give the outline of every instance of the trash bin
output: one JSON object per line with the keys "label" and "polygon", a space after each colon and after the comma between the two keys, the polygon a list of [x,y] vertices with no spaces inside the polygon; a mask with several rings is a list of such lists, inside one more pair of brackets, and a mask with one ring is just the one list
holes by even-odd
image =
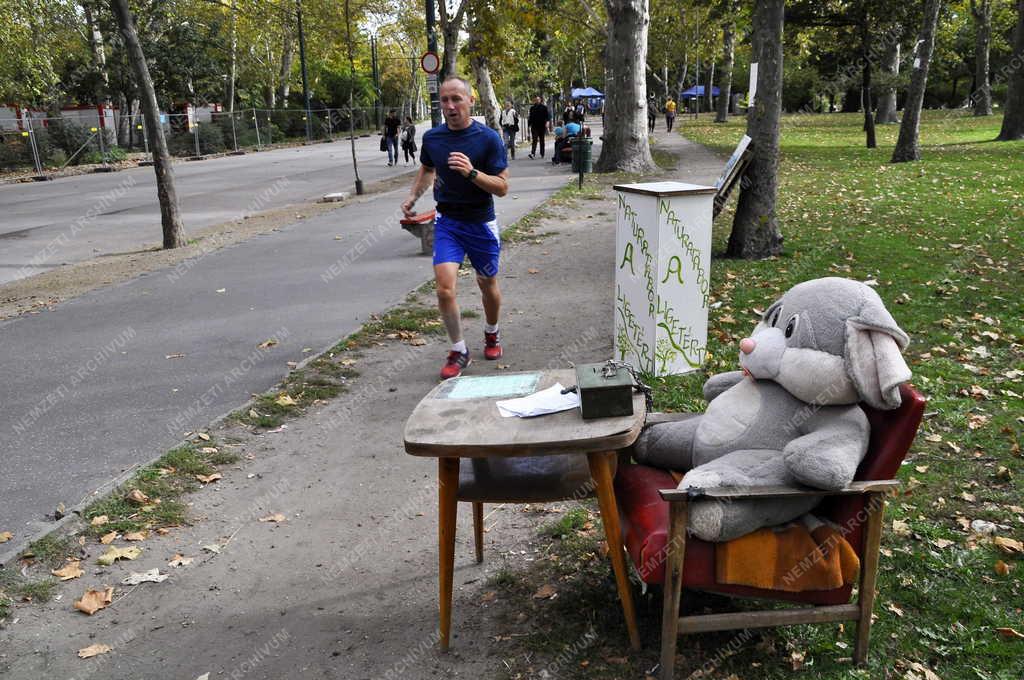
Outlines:
{"label": "trash bin", "polygon": [[584,137],[582,135],[573,140],[572,145],[573,150],[572,159],[572,173],[580,173],[582,168],[582,173],[588,173],[592,172],[592,147],[593,143],[592,139]]}

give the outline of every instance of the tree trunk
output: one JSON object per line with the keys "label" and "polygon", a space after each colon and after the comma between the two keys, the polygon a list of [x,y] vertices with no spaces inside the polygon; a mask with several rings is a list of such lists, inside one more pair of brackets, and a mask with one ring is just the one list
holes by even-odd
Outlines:
{"label": "tree trunk", "polygon": [[279,74],[279,81],[276,95],[276,99],[280,101],[283,107],[288,108],[288,98],[290,90],[290,79],[292,68],[294,61],[294,46],[290,28],[286,26],[282,49]]}
{"label": "tree trunk", "polygon": [[442,69],[439,80],[443,80],[445,77],[457,75],[458,39],[467,0],[462,0],[453,17],[449,14],[447,0],[441,0],[438,4],[440,29],[444,40]]}
{"label": "tree trunk", "polygon": [[664,62],[662,68],[662,76],[661,83],[663,87],[665,99],[666,98],[678,96],[671,93],[669,74],[668,62]]}
{"label": "tree trunk", "polygon": [[482,106],[486,125],[501,134],[501,128],[499,122],[500,105],[496,97],[490,74],[487,57],[480,52],[473,52],[470,57],[470,63],[476,83],[479,99],[479,104]]}
{"label": "tree trunk", "polygon": [[[1004,112],[1004,117],[1000,134],[997,139],[1001,141],[1024,139],[1024,0],[1017,0],[1017,22],[1014,35],[1013,53],[1009,65],[1017,64],[1008,74],[1008,86]],[[1004,71],[1009,67],[1004,67]]]}
{"label": "tree trunk", "polygon": [[[645,71],[649,22],[650,21],[648,0],[604,0],[608,18],[605,54],[605,122],[602,149],[596,164],[597,172],[623,171],[628,172],[646,172],[656,169],[649,147],[646,113],[646,80]],[[622,49],[626,44],[632,48]]]}
{"label": "tree trunk", "polygon": [[131,99],[123,92],[118,92],[118,110],[116,120],[116,140],[118,146],[125,147],[129,146],[129,131],[131,124]]}
{"label": "tree trunk", "polygon": [[735,22],[734,16],[736,11],[735,0],[729,0],[725,9],[728,17],[723,30],[723,62],[720,81],[720,93],[718,101],[715,122],[722,123],[727,122],[730,109],[732,79],[734,63],[734,44]]}
{"label": "tree trunk", "polygon": [[992,101],[989,77],[990,63],[989,57],[990,53],[992,6],[991,0],[981,0],[980,6],[975,0],[971,0],[970,9],[975,22],[975,88],[972,94],[975,106],[974,111],[974,116],[987,116],[992,115]]}
{"label": "tree trunk", "polygon": [[748,113],[747,134],[752,138],[753,158],[740,184],[740,193],[727,249],[727,256],[753,259],[769,257],[781,253],[783,239],[777,219],[776,207],[779,155],[779,128],[781,113],[783,66],[782,42],[784,18],[784,0],[755,0],[753,29],[756,33],[752,53],[752,61],[758,61],[757,90],[754,105]]}
{"label": "tree trunk", "polygon": [[227,86],[228,112],[233,115],[235,108],[235,83],[237,76],[237,10],[235,0],[231,0],[230,10],[231,20],[230,49],[230,63]]}
{"label": "tree trunk", "polygon": [[919,142],[919,122],[927,81],[928,71],[933,51],[936,28],[941,0],[926,0],[924,15],[917,45],[910,87],[904,109],[899,135],[891,161],[892,163],[920,160]]}
{"label": "tree trunk", "polygon": [[870,37],[869,16],[867,5],[867,0],[862,0],[861,30],[862,48],[862,102],[864,113],[864,130],[866,134],[866,147],[870,149],[877,148],[876,136],[871,98],[871,73],[872,69]]}
{"label": "tree trunk", "polygon": [[111,0],[111,7],[116,17],[139,89],[154,162],[163,233],[163,247],[167,249],[185,246],[184,229],[180,217],[171,162],[160,120],[156,96],[144,54],[139,43],[134,21],[128,6],[128,0]]}
{"label": "tree trunk", "polygon": [[705,92],[708,113],[716,109],[714,107],[713,86],[715,73],[715,64],[712,60],[708,73]]}
{"label": "tree trunk", "polygon": [[[94,92],[96,104],[102,106],[104,111],[113,109],[110,93],[109,71],[107,67],[103,36],[96,19],[90,1],[82,0],[81,5],[86,23],[86,30],[92,56],[93,67],[98,75]],[[111,131],[106,129],[106,120],[105,116],[98,118],[98,126],[106,144],[117,143],[118,139],[117,130]],[[119,117],[123,116],[123,109],[118,108]]]}
{"label": "tree trunk", "polygon": [[860,87],[849,87],[844,94],[841,110],[842,113],[855,113],[861,111],[862,91]]}
{"label": "tree trunk", "polygon": [[[879,124],[890,124],[898,122],[897,115],[897,92],[895,87],[889,87],[879,96],[875,120]],[[899,75],[900,52],[900,40],[891,40],[887,49],[884,67],[890,78],[894,81]]]}

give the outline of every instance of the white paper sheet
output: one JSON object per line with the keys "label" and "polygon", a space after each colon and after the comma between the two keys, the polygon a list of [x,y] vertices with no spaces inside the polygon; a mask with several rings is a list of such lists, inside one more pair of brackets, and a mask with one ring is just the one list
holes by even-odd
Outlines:
{"label": "white paper sheet", "polygon": [[501,400],[496,402],[500,414],[504,417],[532,417],[564,411],[579,407],[580,403],[578,394],[574,392],[564,394],[560,394],[564,388],[559,382],[550,387],[527,396],[513,399]]}

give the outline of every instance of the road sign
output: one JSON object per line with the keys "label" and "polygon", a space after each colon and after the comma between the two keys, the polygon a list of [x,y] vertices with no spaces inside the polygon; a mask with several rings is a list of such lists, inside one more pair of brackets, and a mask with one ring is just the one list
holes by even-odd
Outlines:
{"label": "road sign", "polygon": [[430,93],[438,93],[438,76],[435,74],[427,74],[427,91]]}
{"label": "road sign", "polygon": [[436,74],[440,70],[441,62],[439,56],[434,52],[427,51],[423,54],[420,61],[421,67],[427,74]]}

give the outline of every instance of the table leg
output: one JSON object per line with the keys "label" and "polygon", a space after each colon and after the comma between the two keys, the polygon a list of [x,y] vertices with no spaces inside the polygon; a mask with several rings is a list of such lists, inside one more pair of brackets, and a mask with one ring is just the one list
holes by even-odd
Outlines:
{"label": "table leg", "polygon": [[619,516],[613,490],[612,470],[616,452],[592,452],[587,455],[591,474],[595,482],[599,505],[618,591],[623,610],[632,649],[637,651],[641,647],[631,589],[626,566],[619,522]]}
{"label": "table leg", "polygon": [[457,494],[459,478],[459,458],[439,458],[439,471],[438,475],[439,487],[439,572],[440,648],[442,652],[447,652],[449,647],[451,623],[451,610],[453,591],[454,559],[457,507]]}

